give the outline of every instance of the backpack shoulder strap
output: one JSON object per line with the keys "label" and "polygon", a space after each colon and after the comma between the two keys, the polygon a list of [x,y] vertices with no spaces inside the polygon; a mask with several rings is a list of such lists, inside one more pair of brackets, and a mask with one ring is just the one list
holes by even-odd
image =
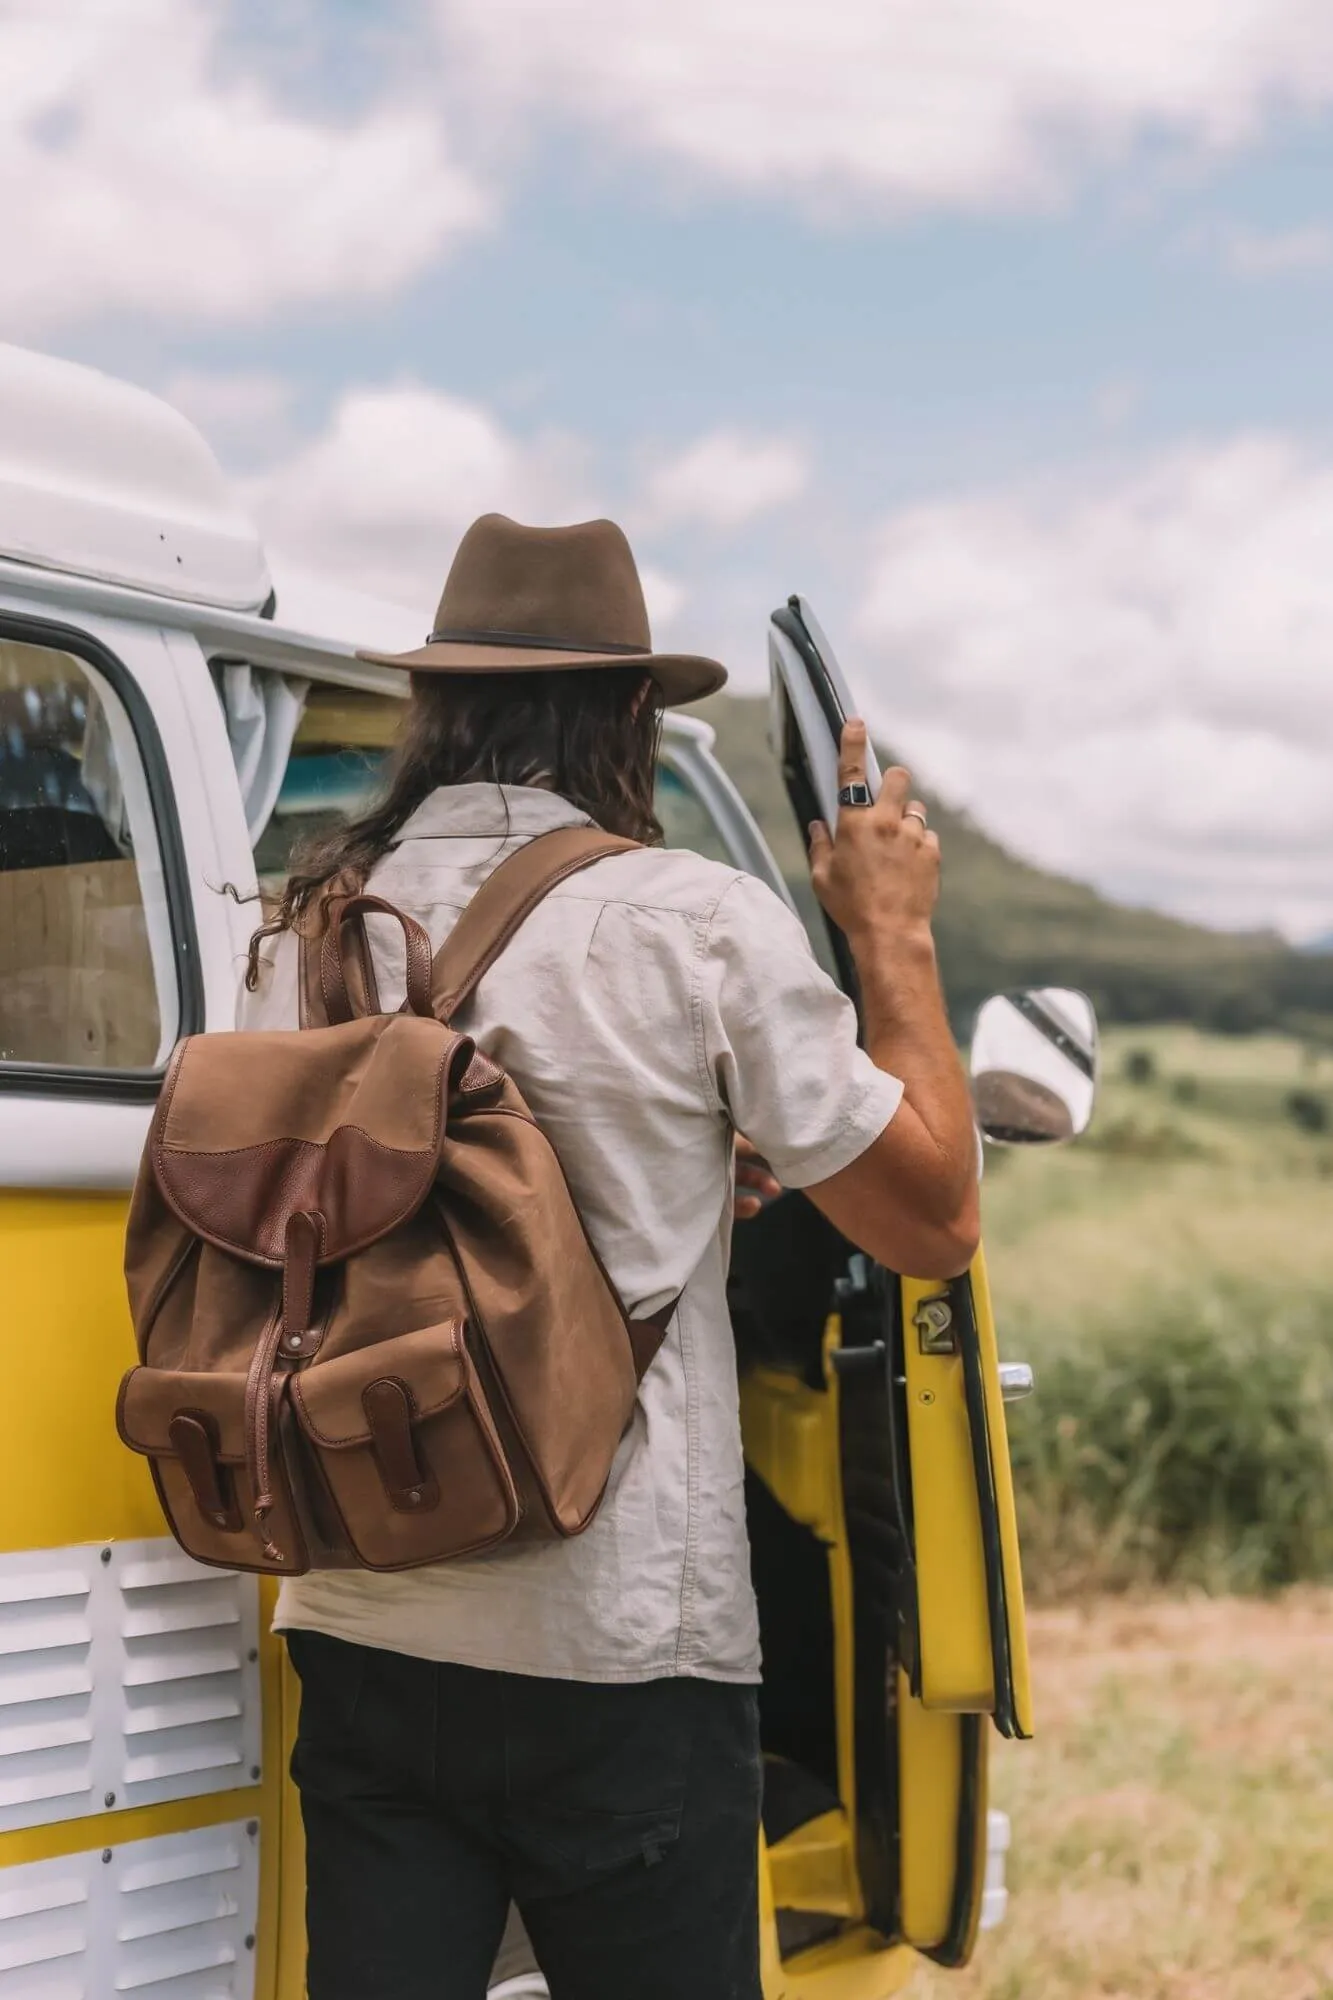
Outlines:
{"label": "backpack shoulder strap", "polygon": [[431,1003],[435,1017],[448,1024],[534,908],[556,884],[602,858],[636,849],[640,843],[587,826],[558,828],[534,838],[500,864],[476,892],[432,962]]}

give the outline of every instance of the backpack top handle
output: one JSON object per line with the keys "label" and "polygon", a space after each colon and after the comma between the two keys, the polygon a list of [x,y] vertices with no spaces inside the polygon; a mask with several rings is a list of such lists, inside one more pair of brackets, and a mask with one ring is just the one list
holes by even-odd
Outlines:
{"label": "backpack top handle", "polygon": [[323,938],[301,938],[301,1013],[303,1026],[333,1025],[382,1011],[364,920],[369,913],[394,917],[402,927],[406,942],[407,996],[403,1010],[449,1023],[534,908],[556,884],[602,858],[637,849],[640,843],[587,826],[572,826],[540,834],[503,860],[475,893],[432,962],[429,936],[419,923],[385,899],[368,892],[330,899]]}
{"label": "backpack top handle", "polygon": [[[318,960],[318,993],[329,1026],[382,1011],[364,920],[367,914],[381,914],[395,918],[404,931],[406,958],[407,994],[404,1010],[425,1017],[431,1017],[431,949],[428,934],[418,922],[381,897],[366,892],[331,900]],[[349,941],[355,954],[349,963]]]}

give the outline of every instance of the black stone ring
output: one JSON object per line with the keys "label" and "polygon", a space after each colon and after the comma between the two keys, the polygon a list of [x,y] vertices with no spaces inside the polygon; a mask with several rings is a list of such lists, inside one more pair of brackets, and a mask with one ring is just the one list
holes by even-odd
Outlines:
{"label": "black stone ring", "polygon": [[838,792],[837,801],[840,807],[868,807],[874,803],[869,785],[862,781],[858,781],[841,787]]}

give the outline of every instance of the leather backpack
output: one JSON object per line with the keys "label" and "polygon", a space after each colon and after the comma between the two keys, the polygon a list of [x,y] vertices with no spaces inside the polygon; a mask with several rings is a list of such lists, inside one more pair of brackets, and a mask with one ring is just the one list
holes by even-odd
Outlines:
{"label": "leather backpack", "polygon": [[[556,1156],[513,1081],[449,1023],[538,900],[567,875],[635,843],[579,827],[541,835],[500,865],[474,897],[437,956],[418,923],[370,893],[330,901],[321,936],[301,939],[302,1024],[299,1030],[192,1035],[174,1051],[146,1144],[128,1221],[126,1272],[140,1361],[121,1384],[117,1421],[123,1442],[146,1456],[170,1527],[185,1551],[203,1563],[280,1575],[324,1568],[406,1569],[517,1542],[577,1536],[594,1518],[643,1373],[661,1343],[676,1300],[647,1320],[628,1316],[583,1228]],[[396,917],[406,937],[407,998],[400,1013],[380,1012],[364,917]]]}

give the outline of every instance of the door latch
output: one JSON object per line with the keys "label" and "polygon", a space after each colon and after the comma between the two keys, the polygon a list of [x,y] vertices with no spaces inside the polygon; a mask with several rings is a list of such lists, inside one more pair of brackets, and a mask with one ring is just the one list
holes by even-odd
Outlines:
{"label": "door latch", "polygon": [[923,1299],[914,1311],[913,1322],[918,1334],[919,1350],[922,1354],[935,1356],[955,1354],[958,1349],[952,1306],[949,1299],[941,1296]]}

